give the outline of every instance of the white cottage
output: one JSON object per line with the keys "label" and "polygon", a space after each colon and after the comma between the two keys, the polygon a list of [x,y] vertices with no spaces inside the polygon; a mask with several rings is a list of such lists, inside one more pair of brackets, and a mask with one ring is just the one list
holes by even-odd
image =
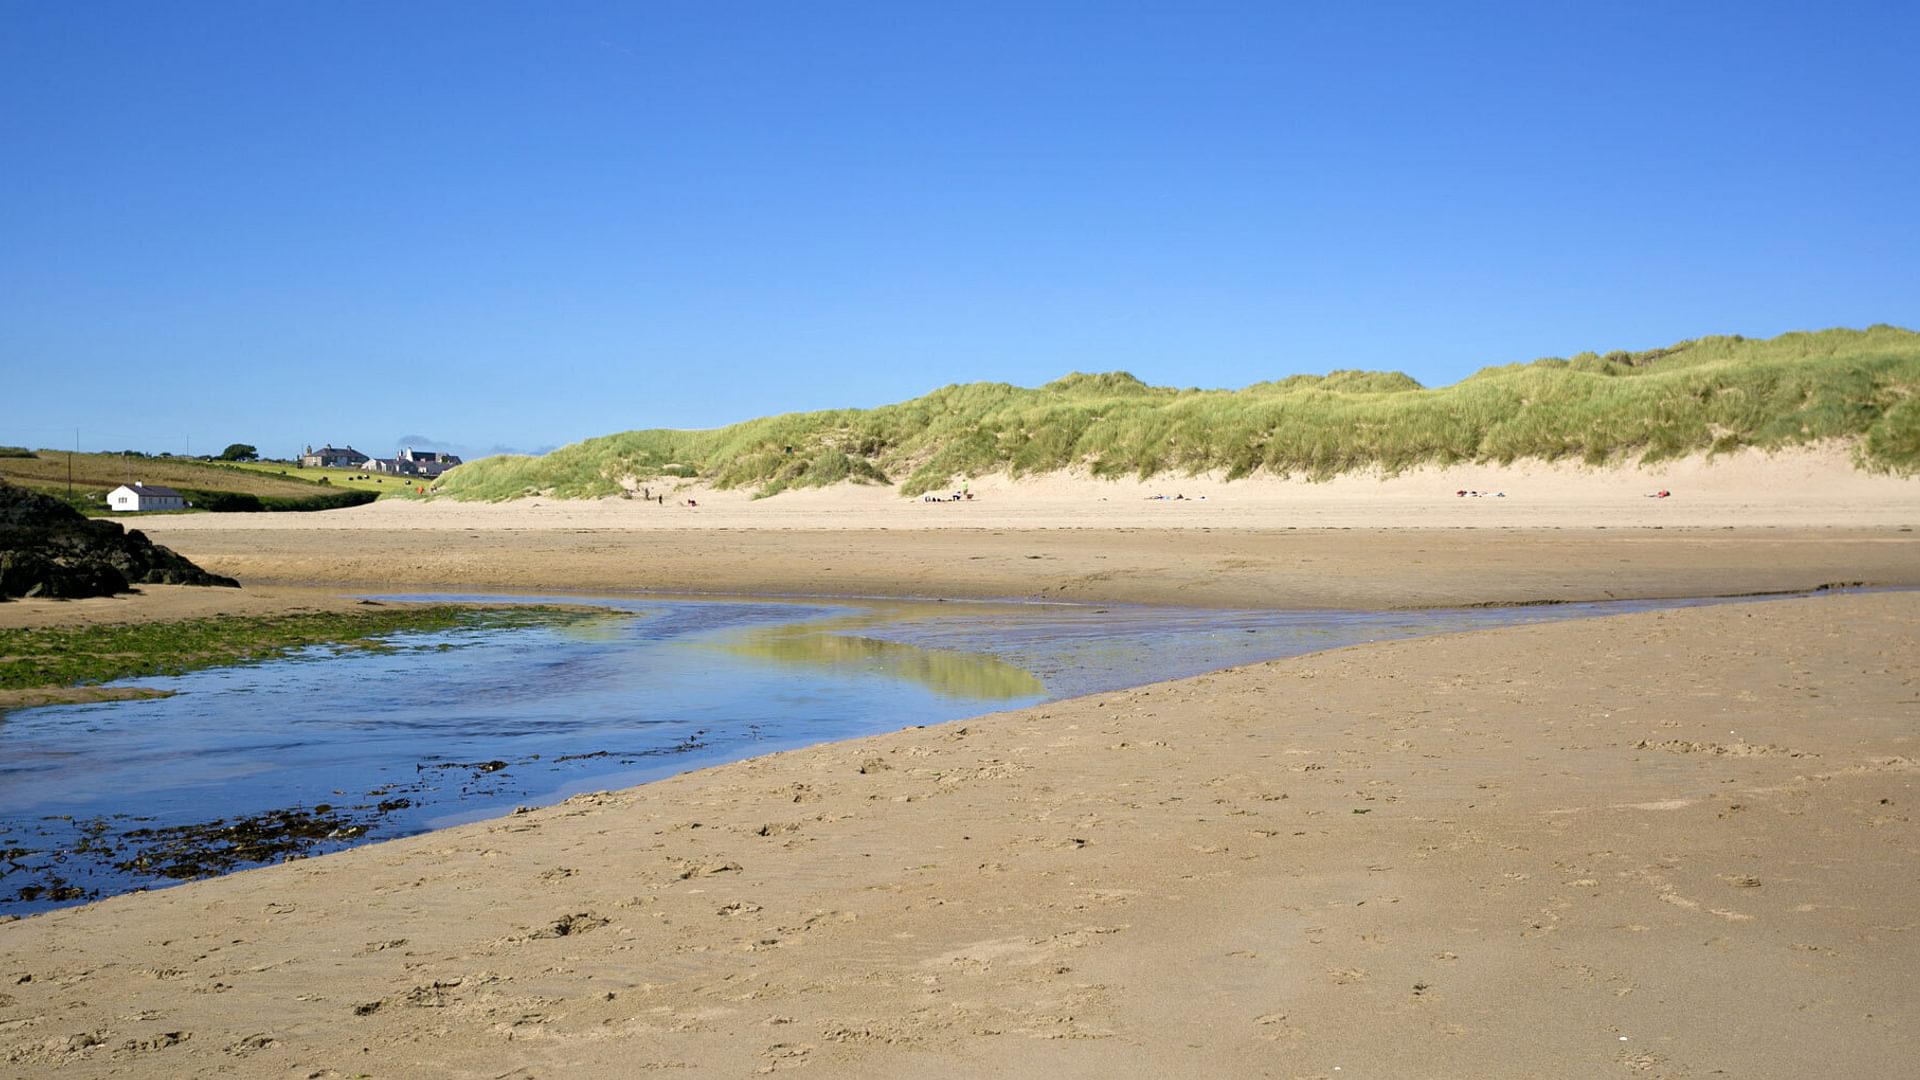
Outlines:
{"label": "white cottage", "polygon": [[108,494],[108,502],[113,511],[130,512],[185,509],[188,505],[182,495],[174,489],[157,485],[149,486],[137,481],[131,486],[122,485]]}

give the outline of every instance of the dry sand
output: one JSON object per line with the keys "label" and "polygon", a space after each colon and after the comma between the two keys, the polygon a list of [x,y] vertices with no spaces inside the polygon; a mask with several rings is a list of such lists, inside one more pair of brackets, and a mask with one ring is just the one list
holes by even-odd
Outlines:
{"label": "dry sand", "polygon": [[[0,1075],[540,1077],[683,1073],[730,1077],[807,1068],[819,1076],[1897,1076],[1920,1054],[1920,837],[1911,818],[1920,780],[1920,593],[1774,600],[1365,646],[979,719],[773,756],[471,826],[0,925]],[[1266,505],[1222,526],[1226,498],[1151,504],[1084,487],[1020,517],[1014,487],[963,504],[873,504],[870,492],[640,512],[637,503],[483,507],[389,504],[336,514],[143,520],[158,540],[243,580],[424,586],[1010,595],[1227,604],[1380,606],[1755,591],[1855,580],[1920,585],[1913,481],[1812,522],[1771,510],[1757,489],[1707,510],[1629,493],[1643,478],[1614,479],[1620,498],[1584,493],[1552,519],[1521,512],[1527,502],[1433,499],[1408,522],[1384,504],[1347,509],[1354,527],[1296,528]],[[89,607],[93,618],[160,617],[227,591],[158,590]],[[335,603],[278,587],[248,604]]]}
{"label": "dry sand", "polygon": [[[661,506],[636,500],[523,500],[506,504],[389,501],[325,514],[200,515],[127,520],[209,568],[254,583],[407,587],[1016,598],[1259,607],[1397,607],[1751,593],[1845,582],[1920,586],[1920,482],[1853,471],[1842,448],[1673,462],[1656,472],[1552,466],[1426,470],[1386,480],[1350,476],[1329,483],[1193,478],[1152,483],[988,478],[973,483],[974,500],[932,504],[902,499],[886,489],[845,486],[754,500],[743,493],[687,490]],[[1459,489],[1507,494],[1461,499]]]}
{"label": "dry sand", "polygon": [[[1694,528],[1882,528],[1920,525],[1920,479],[1864,473],[1852,467],[1847,447],[1831,447],[1678,459],[1656,467],[1593,469],[1571,464],[1429,467],[1387,478],[1351,474],[1322,483],[1259,477],[1228,482],[1216,475],[1107,482],[1063,474],[1012,480],[999,475],[969,480],[972,501],[927,503],[875,485],[793,490],[770,499],[683,483],[668,492],[664,507],[635,497],[580,501],[533,498],[501,504],[392,500],[323,515],[345,549],[355,542],[348,532],[407,530],[443,534],[475,529],[618,529],[657,533],[684,530],[1198,529],[1373,528],[1409,529]],[[307,530],[316,514],[206,515],[137,519],[160,532]]]}

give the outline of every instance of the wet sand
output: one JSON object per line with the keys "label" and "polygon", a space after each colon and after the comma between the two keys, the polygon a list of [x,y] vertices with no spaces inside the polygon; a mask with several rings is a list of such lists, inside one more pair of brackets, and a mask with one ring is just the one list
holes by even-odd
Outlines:
{"label": "wet sand", "polygon": [[0,603],[0,628],[27,628],[60,625],[75,626],[213,617],[222,615],[257,616],[315,612],[348,612],[360,607],[358,600],[337,587],[253,585],[238,589],[179,586],[142,586],[132,592],[115,596],[68,600],[27,599]]}
{"label": "wet sand", "polygon": [[1743,594],[1858,582],[1883,586],[1920,585],[1920,534],[1897,529],[1247,530],[688,530],[653,532],[607,528],[529,528],[448,532],[223,528],[191,531],[154,527],[153,536],[208,568],[251,584],[340,583],[367,590],[470,589],[920,597],[1179,604],[1221,607],[1393,608]]}

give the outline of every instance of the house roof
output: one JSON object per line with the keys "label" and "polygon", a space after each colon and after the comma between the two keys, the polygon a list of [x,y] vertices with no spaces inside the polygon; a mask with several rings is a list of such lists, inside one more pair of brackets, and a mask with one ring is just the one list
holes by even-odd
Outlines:
{"label": "house roof", "polygon": [[122,486],[138,494],[160,497],[182,498],[179,492],[169,487],[154,485],[135,484]]}

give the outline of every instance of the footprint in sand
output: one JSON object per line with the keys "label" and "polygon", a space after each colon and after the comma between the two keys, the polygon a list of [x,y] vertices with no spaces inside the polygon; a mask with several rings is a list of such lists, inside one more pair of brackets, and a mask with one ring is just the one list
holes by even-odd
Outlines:
{"label": "footprint in sand", "polygon": [[609,924],[610,919],[591,912],[563,914],[547,927],[535,931],[526,936],[530,939],[546,939],[575,936]]}
{"label": "footprint in sand", "polygon": [[238,1056],[244,1056],[275,1045],[277,1041],[273,1036],[265,1033],[257,1033],[241,1038],[223,1049],[226,1053]]}

